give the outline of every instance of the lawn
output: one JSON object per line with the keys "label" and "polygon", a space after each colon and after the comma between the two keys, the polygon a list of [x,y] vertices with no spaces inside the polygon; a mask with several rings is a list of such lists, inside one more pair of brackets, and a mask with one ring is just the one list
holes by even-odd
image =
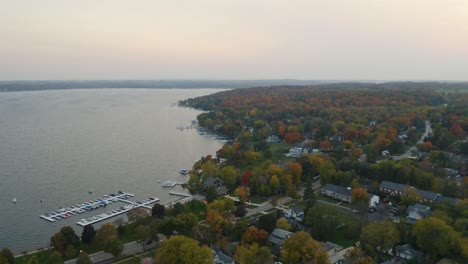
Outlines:
{"label": "lawn", "polygon": [[15,258],[15,264],[27,264],[32,257],[35,256],[37,257],[39,263],[47,263],[47,260],[52,250],[46,250],[23,256]]}

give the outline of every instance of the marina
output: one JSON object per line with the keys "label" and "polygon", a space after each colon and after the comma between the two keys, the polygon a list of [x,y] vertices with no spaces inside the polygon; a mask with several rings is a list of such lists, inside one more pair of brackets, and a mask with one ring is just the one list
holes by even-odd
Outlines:
{"label": "marina", "polygon": [[85,219],[81,219],[80,221],[76,222],[76,224],[82,226],[93,224],[125,213],[135,208],[142,207],[144,207],[148,209],[152,209],[153,208],[148,205],[159,201],[160,199],[153,197],[149,197],[148,199],[140,201],[134,202],[129,201],[121,198],[118,198],[119,201],[127,203],[127,205],[126,205],[114,210],[106,212],[96,216],[87,218]]}
{"label": "marina", "polygon": [[143,206],[147,208],[152,208],[147,205],[156,202],[160,200],[157,198],[151,197],[145,200],[136,202],[132,202],[127,200],[129,198],[134,197],[134,195],[126,192],[119,191],[116,193],[106,194],[99,198],[91,200],[87,202],[66,207],[62,207],[55,211],[50,212],[40,215],[40,219],[41,218],[50,222],[54,222],[63,219],[79,214],[99,208],[107,206],[109,204],[117,202],[124,202],[128,205],[119,208],[119,209],[104,213],[100,215],[91,218],[85,219],[80,220],[77,224],[84,225],[101,221],[120,214],[124,213],[133,208]]}

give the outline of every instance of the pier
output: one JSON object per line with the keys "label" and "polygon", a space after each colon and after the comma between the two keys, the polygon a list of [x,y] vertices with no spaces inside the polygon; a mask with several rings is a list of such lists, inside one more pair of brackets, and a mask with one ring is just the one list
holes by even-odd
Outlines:
{"label": "pier", "polygon": [[185,197],[191,197],[192,195],[184,193],[177,192],[171,191],[168,193],[171,195],[173,195]]}
{"label": "pier", "polygon": [[181,185],[184,183],[180,182],[176,182],[171,180],[167,180],[162,183],[162,187],[175,187],[177,185]]}
{"label": "pier", "polygon": [[57,210],[39,216],[41,218],[50,222],[54,222],[66,218],[102,207],[104,207],[109,204],[117,202],[122,202],[128,204],[117,209],[103,213],[99,215],[83,219],[77,222],[78,225],[83,226],[96,223],[127,212],[134,208],[143,207],[150,209],[152,209],[151,204],[159,201],[160,199],[153,197],[140,201],[135,202],[127,200],[127,198],[135,197],[133,194],[120,191],[114,194],[106,194],[99,198],[80,204],[74,205],[64,208],[60,208]]}
{"label": "pier", "polygon": [[112,212],[106,212],[102,214],[92,217],[84,219],[79,220],[81,221],[76,222],[76,224],[82,226],[93,224],[125,213],[135,208],[142,207],[149,208],[147,209],[152,209],[152,207],[148,206],[148,205],[159,201],[160,199],[152,197],[149,198],[145,200],[134,202],[123,199],[118,198],[119,201],[127,203],[127,205],[111,211]]}

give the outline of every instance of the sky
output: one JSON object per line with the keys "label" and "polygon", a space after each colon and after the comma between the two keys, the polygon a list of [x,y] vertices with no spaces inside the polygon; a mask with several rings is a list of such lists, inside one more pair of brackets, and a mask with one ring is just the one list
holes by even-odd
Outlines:
{"label": "sky", "polygon": [[320,80],[468,80],[468,0],[460,0],[169,0],[0,0],[0,80],[56,80],[131,79],[297,79]]}

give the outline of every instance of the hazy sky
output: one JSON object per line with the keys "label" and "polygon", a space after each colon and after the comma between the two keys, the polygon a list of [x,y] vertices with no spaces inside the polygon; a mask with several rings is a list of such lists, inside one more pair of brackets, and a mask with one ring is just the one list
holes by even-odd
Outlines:
{"label": "hazy sky", "polygon": [[274,79],[288,78],[303,79],[369,79],[392,80],[403,79],[468,80],[468,0],[256,0],[25,0],[0,0],[0,80],[81,79]]}

